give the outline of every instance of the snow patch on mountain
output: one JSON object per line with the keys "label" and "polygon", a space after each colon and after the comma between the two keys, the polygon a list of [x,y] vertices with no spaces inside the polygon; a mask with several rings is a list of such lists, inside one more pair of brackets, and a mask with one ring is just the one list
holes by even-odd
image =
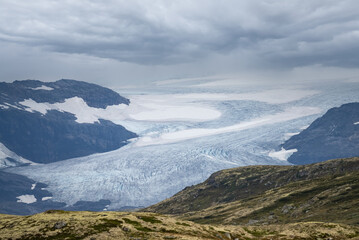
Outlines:
{"label": "snow patch on mountain", "polygon": [[30,88],[30,89],[35,90],[45,90],[50,91],[55,89],[50,87],[43,85],[42,86],[34,88]]}
{"label": "snow patch on mountain", "polygon": [[271,151],[268,155],[273,158],[278,159],[282,161],[287,161],[288,158],[294,153],[298,151],[297,149],[291,149],[287,150],[283,148],[279,151]]}
{"label": "snow patch on mountain", "polygon": [[354,125],[359,125],[359,122],[355,122]]}
{"label": "snow patch on mountain", "polygon": [[33,165],[37,163],[35,163],[24,158],[19,156],[13,152],[9,150],[6,146],[1,143],[0,144],[0,169],[3,168],[11,167],[27,164]]}
{"label": "snow patch on mountain", "polygon": [[301,132],[288,132],[290,133],[285,133],[284,138],[286,140],[293,136],[297,135]]}
{"label": "snow patch on mountain", "polygon": [[42,201],[44,201],[52,199],[52,197],[50,196],[48,197],[42,197]]}
{"label": "snow patch on mountain", "polygon": [[25,203],[28,204],[35,203],[37,200],[34,195],[22,195],[15,198],[18,198],[17,202]]}
{"label": "snow patch on mountain", "polygon": [[1,104],[0,103],[0,108],[3,109],[9,109],[9,106]]}
{"label": "snow patch on mountain", "polygon": [[159,101],[156,96],[153,100],[139,97],[135,98],[130,105],[123,104],[108,106],[104,109],[100,108],[89,107],[85,101],[81,98],[77,97],[70,98],[61,103],[38,103],[31,99],[27,99],[19,103],[27,108],[24,110],[31,112],[37,111],[44,115],[50,110],[57,110],[63,112],[68,112],[74,114],[78,123],[92,123],[99,122],[99,119],[109,120],[115,123],[119,123],[124,120],[129,119],[141,121],[206,121],[215,119],[221,116],[220,112],[209,107],[199,104],[195,105],[183,102],[173,102],[169,104],[165,96]]}

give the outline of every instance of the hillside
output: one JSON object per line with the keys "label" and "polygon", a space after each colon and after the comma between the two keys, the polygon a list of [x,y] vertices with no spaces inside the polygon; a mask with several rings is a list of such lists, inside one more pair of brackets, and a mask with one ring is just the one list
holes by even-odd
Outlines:
{"label": "hillside", "polygon": [[292,149],[298,150],[292,154],[288,159],[288,161],[294,164],[308,164],[327,160],[328,159],[343,158],[359,156],[359,102],[355,102],[342,105],[342,106],[329,109],[324,115],[316,120],[306,129],[297,135],[292,136],[281,146],[287,150]]}
{"label": "hillside", "polygon": [[[258,239],[330,239],[334,240],[345,239],[359,239],[359,157],[333,160],[310,165],[292,166],[250,166],[230,169],[217,172],[204,182],[195,186],[188,187],[171,198],[145,209],[141,212],[74,212],[59,210],[52,210],[30,216],[0,215],[0,239],[22,239],[26,240],[57,239],[129,239],[133,240],[156,239],[217,239],[221,240]],[[161,213],[173,213],[165,216]]]}
{"label": "hillside", "polygon": [[120,239],[143,240],[176,239],[197,240],[201,239],[206,240],[214,239],[218,240],[253,239],[330,239],[336,240],[343,239],[356,239],[359,235],[359,227],[341,224],[323,223],[302,223],[283,225],[274,225],[257,227],[255,226],[243,226],[203,225],[181,220],[171,217],[158,214],[146,213],[106,212],[76,212],[54,211],[48,211],[43,213],[25,217],[20,216],[0,215],[0,239],[21,239],[25,240],[64,239],[85,239],[89,240],[102,239]]}
{"label": "hillside", "polygon": [[249,166],[220,171],[215,173],[203,183],[187,188],[170,198],[143,210],[169,214],[182,214],[180,218],[202,223],[247,224],[257,224],[292,223],[300,221],[323,221],[352,224],[359,224],[359,167],[359,158],[353,158],[332,160],[315,164],[302,166]]}
{"label": "hillside", "polygon": [[[122,126],[101,118],[101,113],[110,107],[122,105],[129,105],[130,101],[112,90],[101,86],[80,81],[62,79],[55,82],[44,82],[33,80],[15,81],[11,83],[0,82],[0,152],[11,152],[0,154],[0,167],[23,165],[27,161],[21,160],[18,156],[36,163],[49,163],[87,155],[115,150],[127,144],[127,140],[136,137],[135,133],[129,131]],[[86,112],[90,109],[98,111],[99,119],[91,119]]]}

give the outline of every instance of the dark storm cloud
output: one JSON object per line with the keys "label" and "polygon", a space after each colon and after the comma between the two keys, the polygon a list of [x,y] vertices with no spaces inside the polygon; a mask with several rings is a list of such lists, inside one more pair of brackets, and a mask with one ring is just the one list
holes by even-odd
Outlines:
{"label": "dark storm cloud", "polygon": [[355,0],[332,1],[328,0],[304,1],[251,0],[243,1],[230,0],[218,1],[213,0],[181,1],[92,1],[88,0],[62,1],[35,0],[31,1],[13,1],[0,0],[0,39],[4,42],[16,43],[28,46],[35,46],[53,52],[82,54],[134,63],[163,65],[189,62],[202,59],[214,54],[224,55],[235,54],[241,59],[253,56],[255,64],[274,65],[291,67],[315,64],[350,67],[359,65],[359,40],[359,2]]}

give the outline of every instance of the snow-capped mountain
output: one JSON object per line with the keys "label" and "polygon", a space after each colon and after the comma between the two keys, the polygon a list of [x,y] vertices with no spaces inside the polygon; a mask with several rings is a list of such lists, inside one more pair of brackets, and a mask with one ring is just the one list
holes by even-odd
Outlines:
{"label": "snow-capped mountain", "polygon": [[32,80],[16,81],[12,83],[0,83],[0,136],[1,166],[21,165],[27,163],[26,159],[36,163],[48,163],[76,157],[89,155],[94,153],[111,151],[125,145],[128,139],[136,137],[137,135],[110,121],[102,118],[101,114],[95,115],[86,114],[86,108],[104,112],[109,108],[119,108],[129,105],[129,100],[109,89],[93,84],[71,80],[61,80],[54,82],[43,82]]}
{"label": "snow-capped mountain", "polygon": [[306,129],[299,134],[293,136],[283,144],[283,148],[288,149],[295,149],[295,152],[289,157],[288,161],[294,164],[305,164],[323,161],[330,159],[350,157],[359,156],[359,102],[354,103],[350,103],[330,109],[321,117],[316,120]]}
{"label": "snow-capped mountain", "polygon": [[[30,98],[19,100],[17,107],[21,107],[22,112],[47,116],[50,112],[55,111],[59,114],[65,113],[72,116],[71,121],[80,124],[102,125],[103,121],[124,127],[138,136],[122,147],[115,150],[44,164],[7,168],[5,172],[25,176],[35,182],[46,184],[45,190],[51,193],[52,199],[47,199],[46,204],[65,204],[67,208],[76,207],[80,210],[102,209],[111,210],[133,207],[147,206],[171,196],[185,187],[201,182],[214,172],[219,170],[238,166],[262,164],[290,164],[286,159],[293,153],[292,149],[278,149],[290,136],[299,132],[330,108],[339,106],[345,103],[359,101],[359,84],[354,82],[342,83],[331,82],[325,86],[312,84],[280,87],[264,86],[222,85],[219,80],[197,79],[183,83],[179,81],[158,82],[151,88],[142,89],[136,88],[121,89],[120,93],[129,98],[131,102],[129,105],[117,102],[104,108],[88,104],[83,98],[70,96],[61,102],[42,102]],[[45,202],[34,194],[35,203],[17,203],[26,209]],[[50,85],[37,84],[42,88],[48,87],[55,88]],[[42,89],[34,91],[54,91]],[[17,196],[33,194],[26,193]],[[13,198],[15,203],[19,198]]]}

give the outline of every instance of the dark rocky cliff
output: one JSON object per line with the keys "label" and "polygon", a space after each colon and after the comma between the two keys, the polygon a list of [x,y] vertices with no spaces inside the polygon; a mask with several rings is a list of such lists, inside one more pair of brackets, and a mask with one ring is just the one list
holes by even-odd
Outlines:
{"label": "dark rocky cliff", "polygon": [[327,111],[324,115],[313,122],[307,129],[303,130],[300,134],[293,136],[282,145],[286,149],[297,149],[298,151],[292,154],[288,159],[289,162],[296,164],[306,164],[324,161],[330,159],[359,156],[359,124],[354,124],[359,122],[359,103],[348,103],[337,108],[333,108]]}
{"label": "dark rocky cliff", "polygon": [[[138,136],[123,127],[106,120],[101,120],[94,123],[77,123],[74,115],[70,113],[53,110],[48,111],[44,115],[36,111],[32,112],[25,111],[24,106],[18,103],[26,99],[31,99],[38,103],[45,102],[53,103],[58,102],[63,102],[66,98],[77,97],[82,98],[90,107],[103,108],[116,104],[129,104],[129,100],[121,96],[117,93],[109,89],[93,84],[71,80],[60,80],[56,82],[45,83],[33,80],[28,80],[24,81],[16,81],[12,83],[0,83],[0,104],[4,107],[0,107],[0,142],[4,144],[8,149],[25,158],[34,162],[41,163],[48,163],[76,157],[86,156],[90,154],[114,150],[126,144],[128,139]],[[52,90],[33,90],[43,86],[50,88]]]}

